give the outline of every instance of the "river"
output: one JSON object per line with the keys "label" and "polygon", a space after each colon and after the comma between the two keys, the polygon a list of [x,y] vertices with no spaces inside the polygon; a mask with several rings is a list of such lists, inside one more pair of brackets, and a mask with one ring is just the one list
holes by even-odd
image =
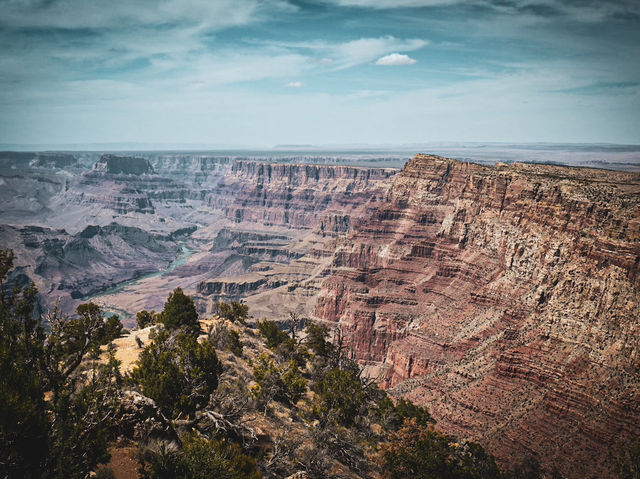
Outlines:
{"label": "river", "polygon": [[[179,257],[169,264],[168,268],[155,272],[146,274],[136,278],[123,282],[104,290],[86,297],[82,298],[81,302],[92,302],[103,297],[120,293],[129,287],[147,279],[163,275],[173,271],[176,268],[185,264],[194,251],[184,245],[181,245],[182,251]],[[111,306],[104,310],[105,317],[110,316],[114,314],[118,316],[122,319],[131,319],[132,315],[127,312]]]}

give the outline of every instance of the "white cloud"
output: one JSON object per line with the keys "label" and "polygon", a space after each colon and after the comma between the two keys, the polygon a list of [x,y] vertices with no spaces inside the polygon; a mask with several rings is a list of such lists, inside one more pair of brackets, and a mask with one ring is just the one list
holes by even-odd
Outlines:
{"label": "white cloud", "polygon": [[391,53],[378,59],[375,64],[381,66],[393,66],[408,65],[415,64],[416,60],[404,54],[395,53]]}
{"label": "white cloud", "polygon": [[424,39],[401,39],[390,36],[383,37],[363,38],[340,43],[331,43],[323,41],[291,42],[270,42],[271,47],[289,50],[301,50],[311,56],[310,61],[327,66],[333,70],[340,70],[371,62],[385,55],[395,52],[404,52],[417,50],[430,44]]}
{"label": "white cloud", "polygon": [[286,84],[286,87],[291,88],[301,88],[303,85],[303,83],[299,81],[293,81],[295,82],[290,82]]}

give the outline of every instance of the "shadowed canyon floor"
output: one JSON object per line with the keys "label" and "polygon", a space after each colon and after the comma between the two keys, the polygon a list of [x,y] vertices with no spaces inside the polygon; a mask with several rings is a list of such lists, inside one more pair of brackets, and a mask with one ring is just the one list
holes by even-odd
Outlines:
{"label": "shadowed canyon floor", "polygon": [[[519,163],[487,166],[419,154],[402,169],[263,161],[225,156],[157,154],[141,158],[88,154],[54,154],[5,160],[1,165],[2,197],[0,245],[17,251],[17,267],[11,279],[22,284],[31,278],[42,291],[58,295],[67,312],[89,297],[129,318],[141,309],[161,309],[169,291],[179,286],[195,295],[201,312],[209,314],[218,299],[243,299],[256,317],[284,318],[290,311],[336,324],[353,356],[391,392],[427,405],[442,429],[480,441],[504,463],[514,463],[533,453],[547,466],[557,466],[566,477],[607,477],[607,449],[618,439],[640,434],[640,173]],[[175,263],[186,248],[190,253]],[[124,288],[108,290],[126,281]]]}

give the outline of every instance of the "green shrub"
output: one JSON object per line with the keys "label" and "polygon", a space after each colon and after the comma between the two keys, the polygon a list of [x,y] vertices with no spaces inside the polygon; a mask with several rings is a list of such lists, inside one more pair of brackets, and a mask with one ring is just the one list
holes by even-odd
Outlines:
{"label": "green shrub", "polygon": [[333,422],[345,426],[351,426],[366,404],[367,397],[360,380],[355,372],[351,370],[331,369],[326,376],[314,386],[315,395],[313,409],[314,414],[324,422]]}
{"label": "green shrub", "polygon": [[222,369],[214,348],[210,341],[199,343],[193,334],[181,333],[172,337],[164,330],[158,334],[151,344],[142,351],[136,366],[131,373],[132,380],[139,385],[145,395],[155,400],[159,407],[167,414],[174,417],[181,413],[192,415],[196,409],[203,407],[207,404],[211,393],[217,388],[219,375]]}
{"label": "green shrub", "polygon": [[384,478],[393,479],[403,479],[409,477],[419,479],[459,478],[464,479],[498,479],[503,477],[494,461],[493,457],[487,454],[482,447],[474,443],[464,442],[458,443],[451,437],[435,429],[430,425],[426,426],[418,424],[416,419],[408,419],[400,430],[390,434],[388,442],[382,445],[379,458]]}
{"label": "green shrub", "polygon": [[232,322],[238,322],[242,324],[245,324],[248,317],[248,306],[236,301],[232,301],[231,303],[220,301],[215,304],[215,309],[217,313],[221,318],[226,319]]}
{"label": "green shrub", "polygon": [[257,321],[258,330],[265,340],[267,347],[275,350],[277,348],[282,344],[292,343],[291,339],[286,332],[281,330],[276,322],[265,319],[261,321]]}
{"label": "green shrub", "polygon": [[182,450],[171,449],[167,447],[160,447],[155,450],[144,450],[140,455],[145,477],[152,479],[260,479],[262,476],[254,459],[245,453],[238,444],[229,444],[224,441],[209,440],[204,438],[195,432],[182,436]]}
{"label": "green shrub", "polygon": [[317,355],[321,357],[328,357],[331,351],[332,347],[331,343],[328,341],[329,333],[329,327],[324,324],[314,322],[310,322],[305,329],[307,335],[305,341],[306,345]]}
{"label": "green shrub", "polygon": [[117,315],[111,315],[104,323],[104,325],[100,335],[99,341],[103,344],[107,344],[116,339],[120,337],[123,331],[123,325],[121,321]]}
{"label": "green shrub", "polygon": [[158,320],[165,326],[167,330],[174,330],[182,327],[194,334],[200,334],[200,325],[198,319],[198,314],[196,310],[195,304],[192,298],[184,294],[181,288],[176,288],[170,295]]}
{"label": "green shrub", "polygon": [[286,404],[295,405],[303,396],[306,391],[307,386],[307,382],[302,376],[295,361],[290,361],[282,367],[278,367],[274,360],[267,354],[262,354],[257,360],[253,367],[254,378],[257,384],[252,391],[255,398],[267,405],[272,400],[276,400]]}
{"label": "green shrub", "polygon": [[136,315],[136,321],[139,329],[142,329],[146,327],[155,323],[155,317],[156,315],[154,311],[150,312],[146,310],[141,310]]}

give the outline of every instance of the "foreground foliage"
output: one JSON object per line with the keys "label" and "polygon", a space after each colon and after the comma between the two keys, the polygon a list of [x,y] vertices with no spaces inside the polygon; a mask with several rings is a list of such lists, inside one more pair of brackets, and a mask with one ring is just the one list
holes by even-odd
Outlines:
{"label": "foreground foliage", "polygon": [[254,459],[244,453],[241,447],[236,444],[228,444],[224,441],[209,440],[194,432],[182,436],[182,449],[170,448],[165,445],[158,445],[154,448],[143,449],[140,454],[143,476],[150,479],[260,479],[262,476]]}
{"label": "foreground foliage", "polygon": [[48,478],[83,478],[89,470],[108,458],[107,445],[112,436],[111,426],[119,405],[121,380],[117,362],[111,352],[106,364],[81,367],[89,352],[119,333],[118,322],[111,320],[107,326],[99,306],[89,303],[78,307],[76,317],[64,317],[57,308],[46,317],[52,330],[47,334],[35,311],[37,292],[33,285],[8,289],[6,283],[14,260],[12,252],[0,251],[0,444],[2,453],[0,457],[0,477]]}
{"label": "foreground foliage", "polygon": [[185,331],[172,335],[163,330],[155,338],[141,353],[137,366],[131,373],[131,380],[139,386],[144,394],[153,399],[167,416],[176,417],[181,414],[193,415],[197,409],[204,407],[208,402],[210,396],[217,387],[221,366],[212,343],[208,341],[199,343],[196,337]]}

